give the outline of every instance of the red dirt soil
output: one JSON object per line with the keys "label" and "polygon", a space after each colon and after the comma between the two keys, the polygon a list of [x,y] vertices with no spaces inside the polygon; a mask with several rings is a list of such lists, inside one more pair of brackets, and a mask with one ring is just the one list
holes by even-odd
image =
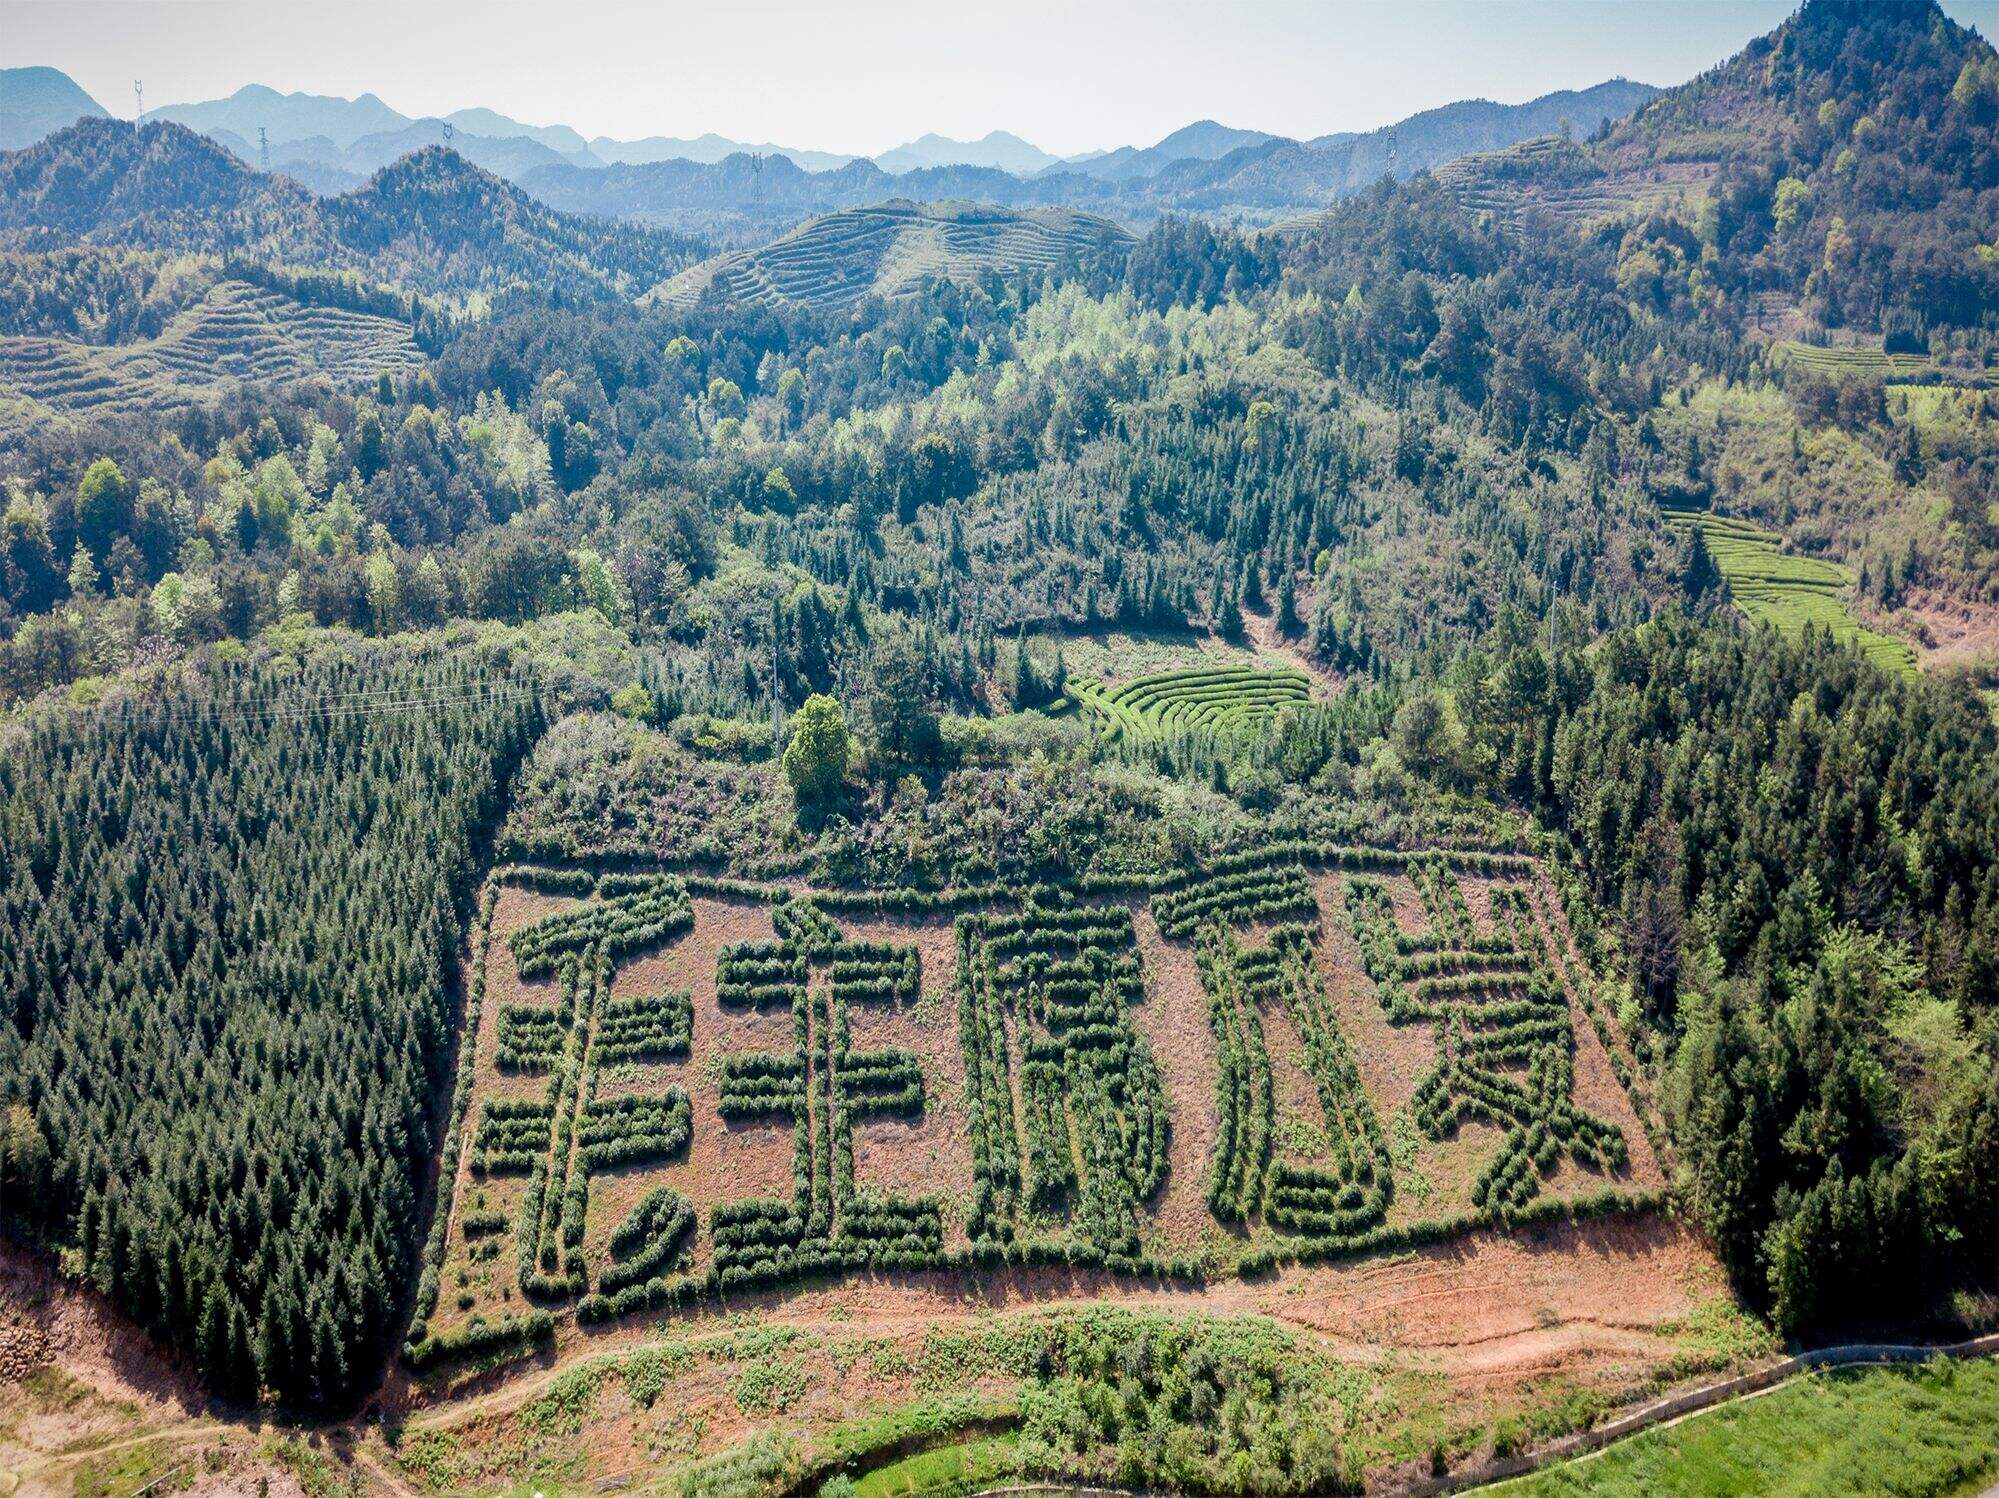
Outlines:
{"label": "red dirt soil", "polygon": [[[1266,1314],[1323,1339],[1352,1362],[1436,1371],[1467,1390],[1498,1390],[1550,1376],[1621,1391],[1676,1352],[1676,1325],[1726,1292],[1717,1264],[1697,1237],[1666,1217],[1565,1226],[1511,1236],[1483,1232],[1425,1250],[1193,1287],[1063,1270],[864,1275],[801,1290],[729,1297],[725,1306],[645,1316],[590,1330],[561,1317],[553,1350],[510,1368],[418,1388],[395,1368],[376,1407],[411,1413],[420,1425],[475,1426],[520,1407],[580,1353],[646,1346],[719,1327],[736,1315],[915,1351],[928,1327],[976,1324],[1003,1310],[1049,1309],[1093,1301],[1207,1314]],[[20,1253],[0,1255],[0,1381],[46,1358],[83,1385],[91,1397],[0,1429],[0,1498],[13,1474],[21,1491],[48,1491],[76,1468],[49,1464],[58,1448],[233,1442],[234,1455],[194,1490],[232,1493],[267,1475],[275,1493],[298,1491],[291,1473],[257,1455],[257,1428],[209,1418],[193,1381],[92,1294],[65,1286]],[[693,1054],[687,1061],[606,1068],[603,1093],[686,1087],[693,1104],[693,1135],[684,1161],[593,1177],[584,1253],[601,1265],[606,1236],[642,1192],[661,1182],[679,1188],[702,1212],[697,1265],[707,1265],[706,1216],[714,1202],[791,1190],[792,1129],[779,1125],[727,1126],[716,1113],[715,1057],[734,1052],[792,1048],[790,1014],[723,1011],[715,999],[715,958],[725,943],[773,937],[769,908],[753,901],[696,897],[694,931],[619,965],[611,990],[617,997],[682,986],[694,996]],[[906,1046],[924,1057],[927,1095],[921,1122],[867,1121],[855,1126],[857,1181],[964,1201],[972,1186],[956,1013],[954,923],[944,917],[840,920],[848,938],[915,944],[921,952],[923,999],[909,1006],[850,1005],[855,1047]],[[1148,1239],[1182,1253],[1229,1237],[1205,1210],[1205,1184],[1214,1142],[1215,1044],[1190,945],[1164,940],[1143,901],[1130,902],[1149,993],[1132,1015],[1160,1065],[1173,1121],[1167,1182],[1152,1211]],[[1389,1024],[1347,929],[1341,874],[1313,876],[1321,911],[1318,965],[1383,1121],[1393,1120],[1436,1057],[1432,1026]],[[574,902],[505,889],[496,908],[486,999],[472,1047],[476,1103],[492,1096],[540,1096],[546,1077],[502,1075],[494,1065],[499,1010],[508,1003],[554,1004],[556,984],[520,982],[505,935]],[[1469,1123],[1447,1142],[1419,1141],[1409,1172],[1399,1172],[1391,1222],[1461,1210],[1499,1131]],[[1662,1174],[1593,1026],[1572,992],[1577,1103],[1625,1130],[1632,1157],[1629,1185],[1653,1186]],[[454,1219],[436,1325],[462,1320],[460,1293],[489,1315],[520,1309],[511,1232],[494,1258],[474,1264]],[[756,1424],[737,1410],[717,1371],[684,1392],[702,1405],[698,1449],[711,1452]],[[1275,1010],[1264,1014],[1283,1105],[1318,1118],[1289,1024]],[[810,1396],[830,1420],[895,1393],[895,1377],[870,1376],[865,1360]],[[511,1215],[521,1180],[470,1181],[446,1209],[461,1214],[474,1190]],[[1547,883],[1537,881],[1565,980],[1581,979]],[[1389,880],[1399,923],[1419,931],[1425,920],[1413,884]],[[365,1441],[353,1461],[371,1491],[399,1486]],[[1464,878],[1465,899],[1479,928],[1489,928],[1490,881]],[[1566,1165],[1545,1188],[1559,1196],[1597,1184]],[[335,1455],[345,1452],[359,1426],[328,1428]],[[592,1456],[593,1475],[615,1476],[616,1452]],[[946,1210],[950,1242],[962,1241],[962,1211]],[[1430,1189],[1420,1202],[1409,1187],[1419,1175]],[[1239,934],[1251,946],[1268,934],[1257,928]]]}
{"label": "red dirt soil", "polygon": [[1169,1253],[1190,1251],[1207,1235],[1221,1230],[1206,1207],[1207,1178],[1219,1130],[1214,1110],[1218,1062],[1216,1041],[1192,948],[1187,942],[1165,940],[1147,906],[1139,905],[1132,914],[1147,988],[1147,999],[1132,1010],[1133,1025],[1148,1042],[1161,1073],[1171,1123],[1166,1181],[1152,1211],[1153,1229]]}

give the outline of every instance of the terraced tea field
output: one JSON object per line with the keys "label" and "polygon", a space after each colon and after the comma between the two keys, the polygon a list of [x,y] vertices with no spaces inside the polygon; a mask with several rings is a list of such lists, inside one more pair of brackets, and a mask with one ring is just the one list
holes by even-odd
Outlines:
{"label": "terraced tea field", "polygon": [[[831,889],[713,879],[663,869],[505,868],[486,884],[466,961],[464,1027],[412,1337],[348,1449],[374,1492],[682,1491],[681,1476],[766,1461],[771,1430],[793,1442],[784,1471],[849,1473],[868,1493],[1015,1477],[1025,1388],[1051,1376],[1034,1350],[1097,1326],[1118,1345],[1159,1335],[1282,1336],[1348,1386],[1364,1345],[1374,1435],[1357,1461],[1386,1471],[1452,1421],[1471,1432],[1577,1392],[1621,1404],[1636,1377],[1686,1378],[1689,1327],[1723,1284],[1704,1249],[1666,1216],[1652,1111],[1630,1049],[1573,946],[1548,871],[1521,853],[1260,842],[1205,864],[1081,888]],[[103,1441],[148,1453],[125,1492],[175,1472],[189,1442],[230,1440],[224,1423],[186,1417],[157,1413],[158,1449],[108,1423]],[[89,1446],[11,1456],[36,1481],[88,1463]]]}
{"label": "terraced tea field", "polygon": [[1810,624],[1840,639],[1857,642],[1870,657],[1889,671],[1915,672],[1915,650],[1904,640],[1865,628],[1848,611],[1843,599],[1856,580],[1846,568],[1829,561],[1783,554],[1778,548],[1782,537],[1741,520],[1692,509],[1663,509],[1666,526],[1678,537],[1685,538],[1697,524],[1703,531],[1708,548],[1740,609],[1754,622],[1768,622],[1787,635],[1800,634]]}
{"label": "terraced tea field", "polygon": [[1529,212],[1541,212],[1572,223],[1681,205],[1717,173],[1714,163],[1696,161],[1664,163],[1626,170],[1608,170],[1552,135],[1527,141],[1497,151],[1470,153],[1435,167],[1434,176],[1468,211],[1491,214],[1498,222],[1516,229]]}
{"label": "terraced tea field", "polygon": [[1879,348],[1847,346],[1839,347],[1813,345],[1795,341],[1787,341],[1774,346],[1780,362],[1826,378],[1904,378],[1929,372],[1935,367],[1927,354],[1889,353]]}
{"label": "terraced tea field", "polygon": [[717,257],[680,273],[651,291],[646,298],[669,306],[690,307],[711,291],[726,301],[762,305],[846,306],[867,297],[896,298],[934,279],[972,279],[988,271],[1003,273],[1057,269],[1090,254],[1130,243],[1130,234],[1110,221],[1058,207],[1023,211],[959,204],[925,205],[901,202],[833,214],[801,225],[769,245]]}
{"label": "terraced tea field", "polygon": [[[579,1329],[864,1276],[1071,1268],[1192,1283],[1426,1243],[1513,1221],[1646,1209],[1661,1182],[1621,1041],[1580,986],[1536,864],[1521,855],[1270,845],[1099,897],[1054,888],[847,892],[648,873],[512,870],[489,888],[473,947],[464,1066],[442,1168],[445,1196],[406,1361],[418,1374],[566,1339]],[[1175,712],[1256,716],[1303,697],[1304,683],[1279,672],[1220,672],[1129,684],[1135,722]]]}
{"label": "terraced tea field", "polygon": [[424,357],[404,323],[364,313],[306,304],[239,280],[219,281],[201,302],[176,316],[155,339],[120,345],[92,345],[45,337],[0,337],[0,401],[15,400],[48,415],[118,416],[182,407],[215,397],[239,381],[278,382],[323,378],[344,385],[373,379],[382,369],[398,374],[421,366]]}
{"label": "terraced tea field", "polygon": [[1069,694],[1103,720],[1108,735],[1136,743],[1159,734],[1188,729],[1223,731],[1252,729],[1268,721],[1288,707],[1304,705],[1310,698],[1310,681],[1302,671],[1219,665],[1156,673],[1111,686],[1088,677],[1070,677]]}

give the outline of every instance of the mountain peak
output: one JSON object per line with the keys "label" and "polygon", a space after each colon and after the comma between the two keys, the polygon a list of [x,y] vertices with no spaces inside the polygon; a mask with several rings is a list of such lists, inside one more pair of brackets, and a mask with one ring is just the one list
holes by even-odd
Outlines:
{"label": "mountain peak", "polygon": [[286,93],[262,84],[248,84],[223,99],[195,103],[163,105],[148,111],[148,118],[172,120],[207,134],[224,129],[247,141],[257,141],[261,129],[275,143],[323,136],[343,151],[362,137],[406,128],[412,121],[371,93],[356,98],[295,92]]}
{"label": "mountain peak", "polygon": [[873,158],[884,171],[899,173],[933,167],[952,166],[992,167],[1023,177],[1058,164],[1059,159],[1008,131],[993,130],[975,141],[958,140],[932,132]]}
{"label": "mountain peak", "polygon": [[104,116],[108,113],[63,71],[46,65],[0,69],[0,150],[18,150],[83,118]]}

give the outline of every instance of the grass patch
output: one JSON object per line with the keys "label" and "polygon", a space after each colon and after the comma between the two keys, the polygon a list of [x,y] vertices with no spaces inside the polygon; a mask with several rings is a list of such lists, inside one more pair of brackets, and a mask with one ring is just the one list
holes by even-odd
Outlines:
{"label": "grass patch", "polygon": [[75,1498],[127,1498],[145,1488],[155,1493],[177,1491],[190,1485],[197,1473],[193,1460],[175,1457],[170,1447],[163,1442],[148,1442],[112,1453],[99,1460],[83,1463],[73,1477]]}
{"label": "grass patch", "polygon": [[865,1467],[886,1465],[885,1458],[923,1446],[932,1446],[975,1428],[988,1432],[1019,1419],[1017,1405],[1010,1399],[993,1400],[967,1394],[950,1394],[923,1399],[884,1413],[847,1422],[828,1432],[813,1445],[805,1463],[809,1474],[853,1473]]}
{"label": "grass patch", "polygon": [[266,1450],[270,1458],[291,1471],[309,1498],[336,1498],[342,1494],[359,1491],[359,1484],[351,1474],[347,1474],[318,1446],[296,1436],[288,1436],[268,1444]]}
{"label": "grass patch", "polygon": [[643,1408],[651,1408],[673,1378],[694,1365],[694,1353],[684,1345],[645,1348],[626,1359],[621,1368],[627,1394],[634,1404]]}
{"label": "grass patch", "polygon": [[915,1455],[869,1473],[851,1483],[851,1498],[949,1498],[971,1492],[1019,1472],[1016,1438],[1010,1435],[946,1447]]}
{"label": "grass patch", "polygon": [[746,1414],[760,1414],[784,1410],[805,1394],[810,1385],[809,1376],[801,1363],[791,1358],[768,1356],[746,1363],[729,1381],[730,1391],[739,1409]]}
{"label": "grass patch", "polygon": [[1923,1367],[1840,1371],[1810,1376],[1776,1390],[1618,1443],[1601,1453],[1502,1485],[1492,1490],[1518,1497],[1589,1493],[1610,1498],[1668,1493],[1787,1495],[1870,1495],[1890,1493],[1916,1498],[1955,1494],[1999,1474],[1999,1363],[1939,1360]]}
{"label": "grass patch", "polygon": [[522,1425],[537,1436],[577,1433],[594,1407],[598,1390],[605,1368],[601,1362],[583,1365],[562,1375],[551,1384],[548,1390],[525,1406],[521,1414]]}
{"label": "grass patch", "polygon": [[441,1491],[456,1483],[467,1470],[467,1458],[461,1439],[453,1433],[438,1431],[415,1431],[405,1435],[395,1450],[396,1462],[403,1470],[429,1490]]}
{"label": "grass patch", "polygon": [[1667,1372],[1669,1383],[1698,1374],[1740,1366],[1783,1351],[1780,1342],[1767,1324],[1737,1306],[1730,1296],[1722,1295],[1706,1303],[1684,1319],[1661,1326],[1660,1330],[1675,1339],[1681,1350]]}

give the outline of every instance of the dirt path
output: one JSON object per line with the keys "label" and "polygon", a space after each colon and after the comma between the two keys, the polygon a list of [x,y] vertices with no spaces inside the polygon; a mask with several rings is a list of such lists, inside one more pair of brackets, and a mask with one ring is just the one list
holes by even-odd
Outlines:
{"label": "dirt path", "polygon": [[351,1439],[341,1444],[341,1453],[349,1463],[367,1475],[373,1492],[390,1494],[395,1498],[420,1498],[418,1491],[407,1483],[380,1459],[362,1440]]}
{"label": "dirt path", "polygon": [[1327,697],[1337,694],[1345,685],[1345,677],[1314,657],[1297,642],[1285,639],[1278,633],[1273,615],[1253,613],[1244,609],[1243,616],[1245,633],[1258,652],[1279,657],[1312,679],[1316,686],[1314,697]]}
{"label": "dirt path", "polygon": [[1132,1010],[1133,1025],[1149,1044],[1164,1084],[1171,1121],[1166,1182],[1153,1214],[1159,1232],[1176,1252],[1192,1251],[1213,1219],[1206,1206],[1207,1179],[1218,1132],[1214,1097],[1219,1058],[1194,955],[1187,943],[1166,941],[1146,904],[1131,908],[1146,984],[1147,998]]}
{"label": "dirt path", "polygon": [[[1317,1339],[1344,1360],[1366,1367],[1395,1352],[1419,1353],[1438,1371],[1478,1385],[1506,1385],[1530,1373],[1624,1365],[1634,1354],[1663,1356],[1672,1350],[1672,1327],[1725,1292],[1718,1266],[1691,1232],[1665,1218],[1561,1226],[1538,1236],[1482,1234],[1393,1258],[1290,1269],[1258,1281],[1224,1280],[1204,1287],[1138,1283],[1061,1270],[934,1274],[892,1280],[866,1277],[789,1296],[768,1295],[731,1300],[727,1315],[754,1314],[759,1324],[838,1337],[865,1332],[916,1346],[928,1330],[989,1325],[995,1314],[1078,1309],[1096,1303],[1167,1312],[1268,1316]],[[579,1364],[682,1343],[728,1329],[721,1317],[689,1315],[563,1343],[555,1361],[507,1376],[502,1384],[409,1412],[409,1430],[451,1430],[523,1406]]]}

